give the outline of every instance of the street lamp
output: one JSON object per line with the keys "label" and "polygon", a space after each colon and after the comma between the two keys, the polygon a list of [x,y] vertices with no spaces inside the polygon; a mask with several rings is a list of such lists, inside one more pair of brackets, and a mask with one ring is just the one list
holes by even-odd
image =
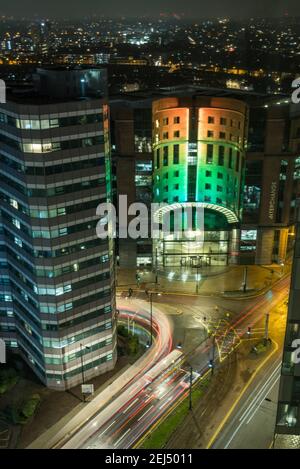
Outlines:
{"label": "street lamp", "polygon": [[148,292],[150,304],[150,346],[152,346],[153,342],[153,298],[152,300],[153,294],[154,294],[158,296],[162,296],[161,295],[160,293],[152,292]]}

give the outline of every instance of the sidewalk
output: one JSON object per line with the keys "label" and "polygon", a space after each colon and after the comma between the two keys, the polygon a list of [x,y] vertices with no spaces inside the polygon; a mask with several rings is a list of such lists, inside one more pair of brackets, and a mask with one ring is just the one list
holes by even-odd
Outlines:
{"label": "sidewalk", "polygon": [[246,292],[243,291],[243,285],[245,277],[245,266],[228,266],[224,271],[224,267],[217,268],[213,268],[210,272],[203,268],[200,273],[202,279],[196,282],[196,275],[194,281],[188,281],[183,274],[180,281],[171,279],[170,273],[163,276],[158,273],[158,284],[155,283],[156,278],[155,273],[144,270],[139,270],[140,282],[136,282],[136,269],[118,269],[117,278],[117,292],[126,292],[130,288],[137,291],[154,290],[164,293],[174,293],[190,295],[196,295],[197,293],[202,296],[216,296],[237,297],[241,298],[249,296],[254,296],[260,293],[277,281],[285,274],[289,272],[290,266],[289,264],[283,268],[276,264],[271,266],[261,266],[253,265],[247,266],[247,279]]}

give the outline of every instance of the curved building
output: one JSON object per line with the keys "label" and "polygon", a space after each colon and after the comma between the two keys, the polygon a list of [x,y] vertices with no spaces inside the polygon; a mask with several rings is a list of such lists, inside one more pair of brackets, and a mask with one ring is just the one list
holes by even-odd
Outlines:
{"label": "curved building", "polygon": [[154,202],[166,205],[155,214],[162,224],[164,214],[180,207],[202,207],[204,211],[204,242],[195,242],[195,236],[200,226],[200,220],[193,220],[193,232],[180,236],[172,232],[168,234],[160,233],[160,239],[154,242],[154,250],[157,264],[165,266],[187,266],[224,265],[235,262],[237,256],[238,230],[241,214],[241,204],[245,162],[245,151],[248,117],[248,109],[245,103],[235,99],[196,96],[185,98],[171,97],[158,100],[153,103],[154,173]]}

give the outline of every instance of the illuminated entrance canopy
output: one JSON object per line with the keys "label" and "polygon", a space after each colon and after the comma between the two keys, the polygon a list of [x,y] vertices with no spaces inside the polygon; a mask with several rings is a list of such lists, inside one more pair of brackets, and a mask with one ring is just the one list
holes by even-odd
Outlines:
{"label": "illuminated entrance canopy", "polygon": [[171,211],[183,210],[186,208],[200,208],[212,210],[219,213],[223,214],[226,218],[229,224],[238,223],[239,220],[234,212],[227,208],[214,204],[202,202],[187,202],[185,203],[177,203],[164,206],[158,209],[154,216],[154,221],[157,223],[163,223],[163,219],[164,215]]}

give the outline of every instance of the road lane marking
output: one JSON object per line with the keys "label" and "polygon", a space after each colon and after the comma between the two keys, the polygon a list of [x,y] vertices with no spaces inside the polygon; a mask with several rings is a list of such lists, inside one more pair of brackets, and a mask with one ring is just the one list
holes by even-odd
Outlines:
{"label": "road lane marking", "polygon": [[[251,407],[248,411],[243,414],[243,418],[240,419],[240,423],[234,432],[231,436],[224,448],[224,449],[228,449],[229,446],[242,426],[243,426],[250,412],[253,410],[253,413],[251,417],[246,423],[247,426],[252,419],[255,414],[259,409],[266,396],[274,386],[277,381],[280,377],[280,374],[279,376],[272,376],[271,379],[275,377],[275,381],[272,386],[268,389],[267,393],[265,395],[266,387],[270,384],[270,380],[266,383],[259,395],[258,397],[259,399],[263,393],[264,395],[264,396],[256,408],[257,409],[254,408],[257,403],[257,398],[255,401],[254,406],[251,406]],[[277,367],[275,371],[276,372],[278,372]]]}
{"label": "road lane marking", "polygon": [[99,438],[108,430],[110,429],[108,428],[112,428],[111,427],[116,421],[115,419],[100,435],[97,437]]}
{"label": "road lane marking", "polygon": [[259,388],[257,393],[256,394],[256,389],[251,393],[250,398],[255,393],[255,397],[250,404],[246,409],[242,415],[239,420],[240,421],[244,420],[247,416],[252,410],[255,406],[257,402],[260,398],[262,393],[264,393],[265,389],[269,384],[269,383],[280,369],[281,365],[282,364],[279,364],[264,383],[259,385],[260,389]]}
{"label": "road lane marking", "polygon": [[267,395],[272,390],[279,380],[280,378],[280,373],[275,379],[273,384],[272,385],[268,390],[267,394],[266,393],[265,395],[261,401],[259,405],[254,411],[252,415],[248,421],[247,420],[246,424],[249,424],[252,419],[258,410],[259,410],[262,403],[265,400]]}
{"label": "road lane marking", "polygon": [[124,415],[138,400],[139,402],[139,398],[136,398],[123,412]]}
{"label": "road lane marking", "polygon": [[[252,393],[248,396],[244,403],[236,414],[236,418],[239,418],[240,421],[241,415],[244,411],[244,409],[250,405],[250,402],[253,394],[255,394],[259,389],[261,385],[261,381],[263,381],[263,377],[256,385],[253,389]],[[272,369],[274,366],[274,362],[270,368]],[[275,367],[277,367],[277,363],[275,361]],[[278,363],[281,363],[280,359]]]}
{"label": "road lane marking", "polygon": [[117,440],[118,441],[114,443],[114,447],[116,447],[120,442],[131,430],[131,428],[130,428]]}

